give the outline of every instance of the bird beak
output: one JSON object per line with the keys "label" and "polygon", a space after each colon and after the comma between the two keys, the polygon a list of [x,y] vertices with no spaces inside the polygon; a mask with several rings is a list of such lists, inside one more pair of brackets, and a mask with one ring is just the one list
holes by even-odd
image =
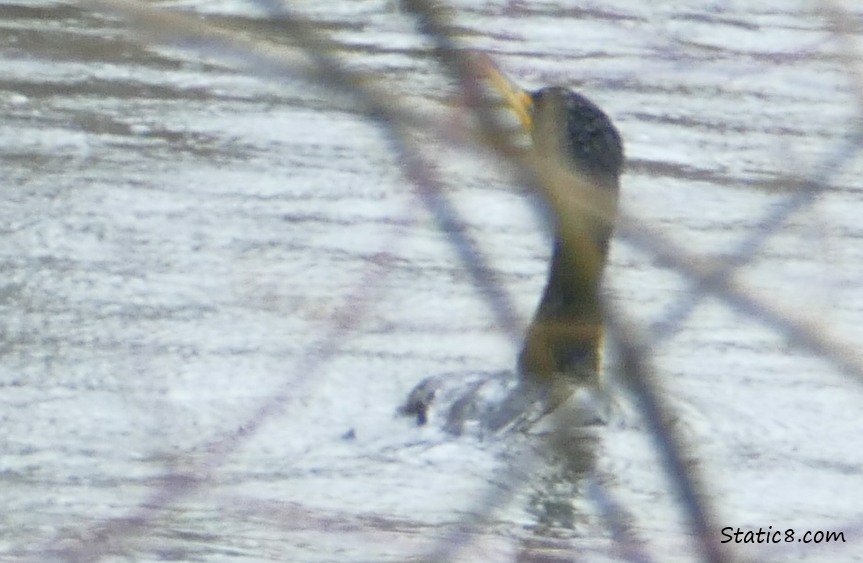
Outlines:
{"label": "bird beak", "polygon": [[503,97],[507,104],[516,114],[526,132],[530,133],[533,128],[533,120],[532,115],[533,105],[533,101],[530,95],[510,82],[508,78],[496,68],[489,63],[486,68],[486,77]]}

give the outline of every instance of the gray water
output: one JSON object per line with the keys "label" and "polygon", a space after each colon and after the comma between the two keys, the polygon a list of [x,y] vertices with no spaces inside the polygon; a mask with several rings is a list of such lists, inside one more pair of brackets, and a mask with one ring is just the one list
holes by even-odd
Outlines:
{"label": "gray water", "polygon": [[[0,316],[0,556],[3,560],[376,561],[434,560],[444,546],[459,546],[456,557],[466,561],[617,561],[627,554],[613,539],[583,478],[600,483],[626,511],[635,552],[663,561],[694,560],[693,542],[644,425],[625,396],[614,396],[614,414],[574,476],[536,451],[538,437],[455,438],[394,415],[413,385],[429,375],[489,373],[512,368],[517,349],[459,260],[450,234],[431,218],[403,173],[387,134],[344,97],[299,80],[266,80],[207,57],[141,40],[121,21],[57,2],[0,3]],[[727,262],[759,226],[847,146],[861,113],[845,45],[814,4],[790,2],[671,2],[634,8],[631,2],[462,2],[453,13],[465,43],[488,54],[526,88],[558,83],[577,88],[605,108],[625,137],[628,159],[621,202],[625,212],[713,265]],[[830,360],[797,345],[774,325],[707,295],[665,336],[653,331],[652,363],[677,414],[675,424],[693,446],[686,459],[703,474],[717,526],[845,532],[846,543],[739,545],[734,553],[759,560],[859,561],[863,508],[860,377],[847,376]],[[855,352],[863,338],[861,160],[853,155],[827,175],[829,186],[764,242],[735,277],[754,298],[816,323],[826,338]],[[511,180],[511,170],[482,153],[430,139],[425,149],[464,218],[463,232],[478,245],[524,321],[529,319],[544,279],[549,242],[528,198]],[[344,62],[446,116],[440,127],[456,131],[465,117],[452,84],[407,16],[383,0],[294,3],[342,44]],[[613,244],[605,291],[612,304],[646,329],[661,325],[691,294],[687,274],[663,266],[644,246],[620,236]],[[248,2],[152,2],[208,14],[209,20],[261,39],[287,43],[289,38]]]}

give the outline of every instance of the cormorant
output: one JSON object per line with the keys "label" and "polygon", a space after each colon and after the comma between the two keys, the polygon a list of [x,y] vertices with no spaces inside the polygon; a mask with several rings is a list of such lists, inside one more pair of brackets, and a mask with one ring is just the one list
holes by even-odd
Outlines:
{"label": "cormorant", "polygon": [[400,412],[415,416],[419,425],[426,424],[430,409],[443,414],[446,430],[460,434],[466,424],[475,420],[480,427],[491,431],[528,425],[566,400],[580,387],[591,387],[598,384],[603,343],[603,320],[600,285],[616,215],[620,176],[624,159],[621,137],[607,115],[595,104],[582,95],[563,87],[546,87],[530,93],[517,89],[497,70],[489,68],[487,77],[502,94],[531,137],[532,146],[527,159],[539,190],[549,204],[555,219],[553,251],[547,283],[519,355],[517,376],[502,374],[477,378],[440,376],[427,379],[414,388]]}

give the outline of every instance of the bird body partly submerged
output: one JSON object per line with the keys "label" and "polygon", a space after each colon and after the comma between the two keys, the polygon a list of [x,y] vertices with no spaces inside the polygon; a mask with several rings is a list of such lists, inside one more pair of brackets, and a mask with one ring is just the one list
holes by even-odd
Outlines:
{"label": "bird body partly submerged", "polygon": [[400,412],[415,416],[419,424],[426,424],[431,412],[441,413],[446,431],[459,434],[471,423],[492,432],[510,428],[524,429],[583,390],[595,390],[599,380],[603,334],[603,319],[600,285],[616,214],[620,175],[624,158],[621,137],[606,114],[584,96],[562,87],[547,87],[530,94],[514,89],[500,74],[491,77],[521,118],[532,139],[531,162],[537,187],[552,208],[555,221],[553,252],[547,283],[518,358],[518,373],[483,374],[469,377],[439,376],[426,379],[411,392]]}

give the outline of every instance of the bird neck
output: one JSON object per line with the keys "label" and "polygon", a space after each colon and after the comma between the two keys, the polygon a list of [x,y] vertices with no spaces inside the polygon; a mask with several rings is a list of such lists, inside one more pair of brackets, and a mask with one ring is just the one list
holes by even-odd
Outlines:
{"label": "bird neck", "polygon": [[528,330],[519,359],[520,372],[525,379],[541,381],[562,374],[578,379],[595,377],[598,372],[602,337],[602,309],[599,293],[601,274],[606,258],[610,232],[609,228],[585,232],[574,242],[566,243],[574,237],[559,232],[556,236],[548,281],[535,316]]}

